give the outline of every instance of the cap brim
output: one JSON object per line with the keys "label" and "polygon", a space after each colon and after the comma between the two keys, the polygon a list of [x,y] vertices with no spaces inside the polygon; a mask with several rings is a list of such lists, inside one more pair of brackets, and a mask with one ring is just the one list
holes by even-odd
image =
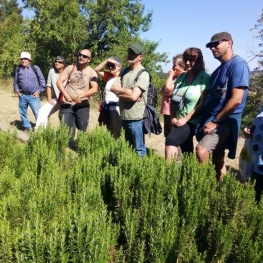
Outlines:
{"label": "cap brim", "polygon": [[27,59],[31,61],[31,59],[26,57],[20,57],[20,59],[26,58]]}
{"label": "cap brim", "polygon": [[206,46],[208,49],[211,45],[212,44],[217,42],[219,41],[212,41],[214,42],[210,42],[206,44]]}

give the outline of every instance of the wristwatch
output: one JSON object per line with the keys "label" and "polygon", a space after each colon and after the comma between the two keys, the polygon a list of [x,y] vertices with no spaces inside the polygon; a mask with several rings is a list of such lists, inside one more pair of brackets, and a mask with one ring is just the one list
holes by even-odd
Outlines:
{"label": "wristwatch", "polygon": [[218,119],[215,117],[214,118],[212,121],[213,123],[218,124],[220,123]]}

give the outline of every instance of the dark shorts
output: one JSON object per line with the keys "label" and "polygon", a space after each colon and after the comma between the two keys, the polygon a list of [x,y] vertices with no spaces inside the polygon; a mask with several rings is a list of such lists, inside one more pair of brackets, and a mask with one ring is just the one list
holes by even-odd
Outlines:
{"label": "dark shorts", "polygon": [[193,124],[188,122],[184,125],[179,127],[172,127],[172,129],[171,131],[166,138],[165,146],[173,146],[178,147],[180,146],[182,150],[182,152],[193,152],[194,147],[193,142],[193,137],[195,133],[195,127],[197,127]]}
{"label": "dark shorts", "polygon": [[231,132],[231,128],[229,124],[227,122],[223,123],[220,123],[217,128],[212,131],[208,134],[204,135],[204,136],[200,141],[198,144],[204,148],[211,154],[213,153],[214,158],[215,157],[223,157],[225,149],[227,148],[226,141],[229,137]]}
{"label": "dark shorts", "polygon": [[171,131],[172,127],[171,123],[171,119],[170,115],[163,115],[164,121],[164,137],[166,138]]}

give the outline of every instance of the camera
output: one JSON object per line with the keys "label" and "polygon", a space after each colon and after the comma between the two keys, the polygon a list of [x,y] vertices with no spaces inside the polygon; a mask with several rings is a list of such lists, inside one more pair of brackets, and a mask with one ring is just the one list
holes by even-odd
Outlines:
{"label": "camera", "polygon": [[114,70],[116,67],[116,65],[112,63],[108,62],[107,61],[106,66],[109,70],[110,69]]}
{"label": "camera", "polygon": [[180,96],[176,95],[175,94],[172,98],[172,102],[174,106],[175,110],[180,111],[182,111],[184,107],[184,98]]}

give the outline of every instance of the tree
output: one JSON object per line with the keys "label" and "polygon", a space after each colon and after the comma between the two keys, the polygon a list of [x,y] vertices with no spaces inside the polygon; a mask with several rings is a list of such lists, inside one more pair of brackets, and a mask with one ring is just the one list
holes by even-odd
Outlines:
{"label": "tree", "polygon": [[22,9],[18,7],[18,4],[16,0],[0,0],[0,59],[1,63],[0,66],[0,76],[3,78],[9,77],[13,70],[14,66],[17,62],[17,55],[19,53],[24,42],[24,37],[22,33],[25,27],[21,13],[22,13]]}
{"label": "tree", "polygon": [[[253,29],[258,31],[258,35],[257,37],[261,42],[259,43],[259,47],[262,48],[263,48],[263,10],[262,8],[262,12],[260,17],[257,21]],[[261,49],[259,54],[257,54],[255,55],[259,58],[259,62],[262,67],[263,65],[263,49]]]}
{"label": "tree", "polygon": [[140,33],[148,30],[152,20],[152,13],[149,12],[144,15],[146,9],[140,0],[100,0],[96,1],[92,0],[74,0],[70,1],[62,0],[52,0],[48,1],[42,0],[23,0],[25,7],[34,12],[30,26],[30,30],[27,38],[36,41],[34,53],[35,61],[40,64],[45,73],[50,66],[52,57],[61,54],[65,56],[68,62],[72,63],[78,50],[82,48],[87,48],[91,50],[94,64],[98,63],[110,56],[117,55],[125,61],[128,44],[135,40],[145,43],[148,53],[146,66],[150,65],[150,70],[157,71],[161,69],[158,62],[167,62],[167,55],[163,54],[157,54],[153,55],[158,44],[150,41],[144,41],[139,38]]}
{"label": "tree", "polygon": [[52,0],[48,1],[42,0],[24,0],[25,8],[33,11],[34,15],[31,19],[29,26],[29,31],[27,35],[29,41],[35,40],[35,47],[31,51],[33,55],[35,63],[40,65],[44,74],[46,75],[52,63],[54,57],[58,55],[64,55],[68,63],[74,62],[76,52],[83,44],[87,38],[87,32],[85,28],[85,19],[81,13],[79,3],[77,0],[68,1],[66,0]]}
{"label": "tree", "polygon": [[[17,2],[17,0],[1,0],[0,3],[0,19],[1,23],[3,21],[9,16],[15,13],[21,16],[22,10],[22,9]],[[22,16],[21,19],[22,21]]]}

